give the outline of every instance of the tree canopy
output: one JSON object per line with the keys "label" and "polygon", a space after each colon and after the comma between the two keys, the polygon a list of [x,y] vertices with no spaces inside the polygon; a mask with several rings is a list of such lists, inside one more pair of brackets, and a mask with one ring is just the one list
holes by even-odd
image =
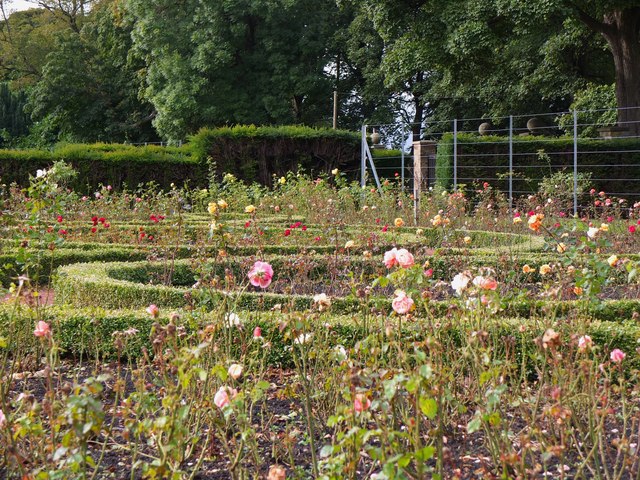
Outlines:
{"label": "tree canopy", "polygon": [[28,99],[20,106],[33,122],[31,129],[46,130],[52,139],[148,141],[157,138],[180,140],[204,126],[235,124],[282,124],[331,125],[335,91],[338,99],[338,126],[355,129],[362,123],[389,122],[401,117],[410,122],[471,117],[494,118],[511,114],[565,110],[576,101],[583,108],[604,108],[597,101],[612,98],[603,91],[612,88],[619,110],[618,123],[633,127],[640,116],[640,7],[635,0],[547,0],[529,3],[513,0],[282,0],[33,0],[34,9],[15,13],[0,23],[0,81],[9,82],[11,93]]}

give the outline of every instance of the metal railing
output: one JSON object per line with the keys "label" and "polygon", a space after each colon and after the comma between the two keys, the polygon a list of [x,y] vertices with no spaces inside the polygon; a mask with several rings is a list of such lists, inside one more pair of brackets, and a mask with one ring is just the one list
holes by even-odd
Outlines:
{"label": "metal railing", "polygon": [[[448,161],[451,173],[450,182],[454,192],[463,184],[486,181],[506,194],[511,206],[515,196],[537,193],[537,186],[527,179],[533,173],[540,179],[540,170],[545,170],[545,177],[559,171],[573,176],[573,212],[578,213],[581,175],[599,173],[588,179],[597,187],[608,185],[607,194],[640,199],[640,120],[633,120],[633,116],[625,115],[628,120],[617,120],[620,113],[638,112],[640,119],[640,108],[627,108],[541,113],[530,115],[513,115],[496,118],[469,118],[438,121],[427,119],[420,125],[405,124],[364,125],[362,129],[363,156],[361,182],[365,183],[369,168],[377,179],[379,170],[400,168],[402,187],[413,182],[413,171],[410,163],[411,141],[417,130],[420,139],[438,142],[438,162]],[[388,166],[375,165],[379,162],[369,146],[373,132],[380,134],[379,144],[388,149],[399,149],[398,156],[384,155]],[[450,154],[443,150],[441,140],[446,134],[450,147]],[[398,164],[389,167],[389,161],[396,159]],[[616,141],[617,137],[624,138],[623,142]]]}

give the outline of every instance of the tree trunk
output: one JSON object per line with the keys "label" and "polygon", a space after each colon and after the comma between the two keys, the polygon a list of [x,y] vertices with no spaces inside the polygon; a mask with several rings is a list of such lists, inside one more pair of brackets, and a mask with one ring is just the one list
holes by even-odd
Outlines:
{"label": "tree trunk", "polygon": [[424,104],[420,95],[414,94],[414,99],[415,113],[411,127],[412,133],[412,141],[414,142],[420,140],[421,126],[423,120],[424,110]]}
{"label": "tree trunk", "polygon": [[618,110],[618,125],[627,128],[632,136],[640,136],[640,130],[640,7],[622,10],[615,10],[604,17],[604,28],[602,32],[611,50],[614,60],[616,79],[616,95]]}

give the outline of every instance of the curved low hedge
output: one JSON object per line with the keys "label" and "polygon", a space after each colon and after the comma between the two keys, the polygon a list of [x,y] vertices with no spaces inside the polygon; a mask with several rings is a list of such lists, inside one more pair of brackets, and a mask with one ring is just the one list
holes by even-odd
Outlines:
{"label": "curved low hedge", "polygon": [[[181,287],[137,283],[148,280],[148,269],[162,269],[164,264],[136,263],[92,263],[71,265],[60,268],[53,282],[57,303],[83,307],[94,307],[96,299],[100,299],[100,306],[113,309],[145,307],[152,303],[165,308],[180,308],[193,303],[199,291]],[[507,303],[497,316],[519,316],[527,318],[537,316],[548,316],[552,314],[563,316],[572,315],[576,312],[596,319],[617,322],[628,320],[640,313],[640,300],[617,300],[595,303],[584,301],[558,301],[526,300]],[[310,309],[312,302],[312,296],[275,294],[266,292],[226,292],[206,290],[211,294],[211,301],[215,304],[224,300],[229,301],[239,309],[258,310],[267,310],[279,304],[298,310]],[[360,298],[349,297],[333,298],[331,311],[339,315],[373,309],[385,312],[391,312],[390,298],[370,298],[366,304]],[[429,304],[433,315],[446,316],[452,301],[434,301]],[[188,283],[188,261],[175,261],[177,275],[181,275],[183,283]],[[221,270],[227,265],[220,265]]]}
{"label": "curved low hedge", "polygon": [[[50,279],[51,275],[58,267],[73,264],[91,262],[138,261],[146,259],[147,252],[127,246],[111,246],[105,245],[94,248],[75,248],[57,249],[53,254],[47,250],[36,250],[26,251],[36,255],[40,258],[39,267],[35,272],[31,272],[30,276],[41,284],[47,283]],[[0,254],[0,282],[4,287],[15,281],[23,271],[23,267],[18,262],[18,251],[10,250]]]}

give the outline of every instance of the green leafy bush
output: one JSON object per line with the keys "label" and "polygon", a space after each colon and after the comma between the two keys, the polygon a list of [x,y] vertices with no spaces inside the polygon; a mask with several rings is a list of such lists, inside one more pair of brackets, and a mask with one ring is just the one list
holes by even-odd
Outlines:
{"label": "green leafy bush", "polygon": [[50,167],[54,162],[62,160],[70,164],[78,173],[76,180],[70,186],[78,192],[90,192],[100,184],[109,185],[117,189],[127,186],[134,187],[142,183],[153,181],[163,188],[169,188],[171,182],[180,185],[188,181],[191,186],[206,186],[206,168],[193,157],[190,147],[135,146],[119,144],[99,144],[62,144],[50,151],[33,149],[21,150],[0,150],[0,177],[5,184],[15,182],[24,186],[28,181],[29,175],[35,175],[37,170]]}
{"label": "green leafy bush", "polygon": [[[629,174],[640,167],[640,140],[631,138],[609,139],[578,139],[578,152],[586,152],[579,156],[579,172],[590,172],[598,189],[619,195],[640,193],[638,179]],[[573,171],[573,138],[563,137],[558,138],[531,136],[516,137],[513,144],[514,164],[513,191],[518,192],[535,192],[543,178],[562,170]],[[458,183],[471,183],[470,179],[476,179],[480,182],[488,182],[494,187],[504,191],[508,189],[509,142],[507,137],[495,136],[480,136],[472,134],[458,134]],[[438,185],[446,189],[451,188],[453,181],[453,134],[445,134],[438,145],[436,163],[436,175]],[[545,155],[549,158],[548,162],[540,158]]]}
{"label": "green leafy bush", "polygon": [[226,173],[231,173],[241,180],[250,181],[256,180],[265,185],[271,185],[273,176],[283,176],[289,171],[294,171],[299,167],[317,174],[323,172],[327,173],[337,167],[346,172],[358,170],[360,163],[360,137],[358,133],[348,131],[295,126],[273,127],[263,127],[241,125],[232,127],[223,127],[214,129],[204,128],[190,139],[195,157],[209,162],[210,174],[219,179]]}

